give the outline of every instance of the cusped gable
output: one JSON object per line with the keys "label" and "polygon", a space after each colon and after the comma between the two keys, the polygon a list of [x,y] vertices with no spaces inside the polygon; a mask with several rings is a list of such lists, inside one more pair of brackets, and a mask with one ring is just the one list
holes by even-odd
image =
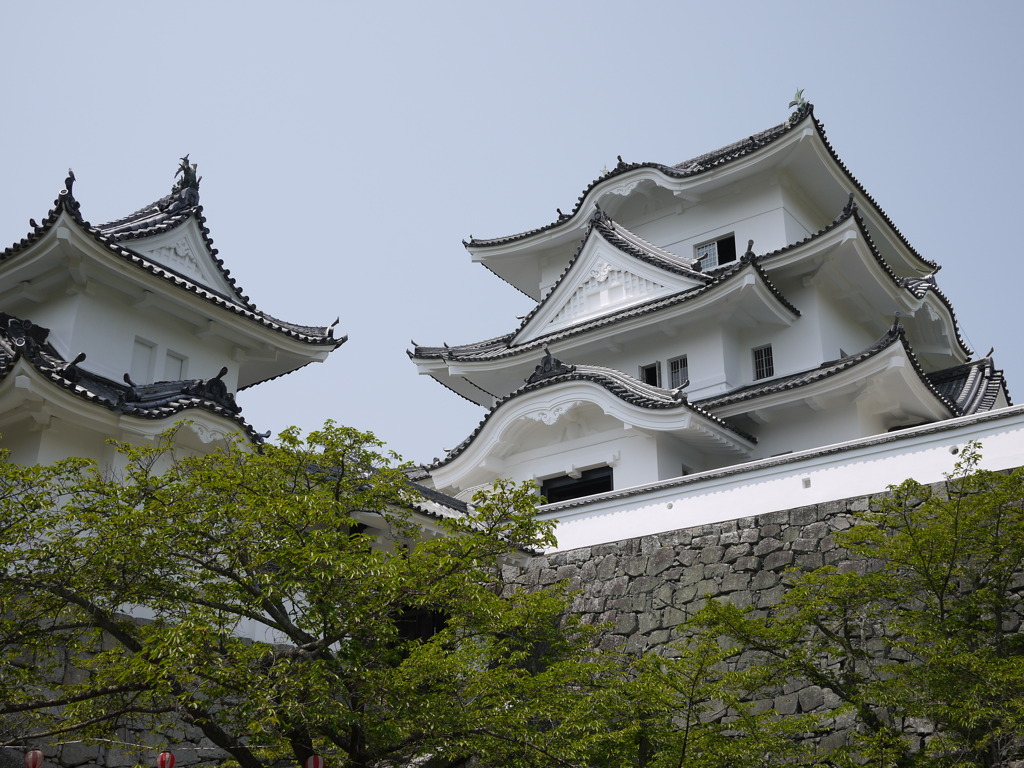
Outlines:
{"label": "cusped gable", "polygon": [[598,211],[574,258],[536,309],[528,315],[520,329],[512,338],[512,346],[520,345],[582,323],[657,299],[681,293],[706,284],[709,279],[692,268],[694,262],[653,246],[614,223],[602,213]]}

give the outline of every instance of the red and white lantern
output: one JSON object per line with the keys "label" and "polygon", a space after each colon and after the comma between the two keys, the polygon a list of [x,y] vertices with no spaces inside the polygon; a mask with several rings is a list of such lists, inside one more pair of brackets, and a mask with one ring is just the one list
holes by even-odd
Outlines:
{"label": "red and white lantern", "polygon": [[43,762],[43,753],[38,749],[33,749],[26,752],[24,760],[26,768],[42,768]]}
{"label": "red and white lantern", "polygon": [[157,768],[174,768],[175,762],[175,755],[169,750],[164,750],[157,756]]}
{"label": "red and white lantern", "polygon": [[324,768],[325,763],[323,757],[318,755],[312,755],[305,760],[304,768]]}

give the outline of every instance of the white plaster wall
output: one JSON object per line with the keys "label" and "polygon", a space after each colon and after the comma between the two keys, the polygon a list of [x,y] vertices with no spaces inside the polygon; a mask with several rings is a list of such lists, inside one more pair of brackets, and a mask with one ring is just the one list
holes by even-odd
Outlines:
{"label": "white plaster wall", "polygon": [[123,374],[131,370],[135,339],[139,337],[154,344],[155,367],[149,381],[137,383],[148,383],[165,379],[165,361],[168,350],[187,358],[185,378],[209,378],[215,376],[223,365],[228,365],[229,371],[224,381],[230,391],[236,390],[238,366],[232,358],[233,347],[224,340],[213,335],[199,337],[194,326],[158,309],[133,307],[126,300],[124,295],[103,286],[96,286],[87,294],[81,294],[43,306],[29,318],[50,329],[54,345],[68,360],[83,351],[88,358],[81,364],[81,368],[116,381],[121,381]]}
{"label": "white plaster wall", "polygon": [[640,489],[635,495],[607,494],[584,502],[555,505],[541,509],[542,518],[557,520],[558,550],[566,550],[802,506],[884,491],[889,486],[911,477],[923,483],[939,482],[954,466],[958,453],[969,440],[982,442],[983,468],[997,470],[1024,466],[1024,405],[953,420],[892,434],[858,440],[779,458],[754,461],[721,471],[702,473]]}
{"label": "white plaster wall", "polygon": [[[613,488],[623,488],[658,480],[657,444],[652,437],[637,430],[620,429],[593,434],[571,443],[553,443],[544,450],[513,454],[505,458],[503,475],[518,482],[543,479],[595,467],[609,465],[613,467]],[[497,475],[489,481],[497,479]]]}
{"label": "white plaster wall", "polygon": [[729,194],[708,197],[691,207],[687,207],[681,216],[661,219],[639,226],[636,233],[642,237],[680,255],[693,256],[693,247],[706,241],[732,233],[736,237],[737,257],[745,251],[748,240],[754,239],[756,252],[766,252],[786,245],[786,225],[781,190],[772,180],[762,179],[730,188]]}

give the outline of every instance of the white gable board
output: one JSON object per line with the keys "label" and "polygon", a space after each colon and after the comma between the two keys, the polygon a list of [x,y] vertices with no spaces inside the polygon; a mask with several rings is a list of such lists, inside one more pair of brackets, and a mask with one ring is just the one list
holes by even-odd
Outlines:
{"label": "white gable board", "polygon": [[149,260],[217,293],[235,300],[240,300],[238,293],[223,276],[215,261],[215,257],[209,251],[199,226],[194,219],[190,219],[183,225],[165,233],[148,237],[143,240],[127,241],[125,245],[139,253]]}
{"label": "white gable board", "polygon": [[577,257],[515,338],[513,343],[521,344],[583,322],[652,300],[673,295],[703,285],[698,280],[677,274],[640,260],[612,246],[597,231],[592,231]]}

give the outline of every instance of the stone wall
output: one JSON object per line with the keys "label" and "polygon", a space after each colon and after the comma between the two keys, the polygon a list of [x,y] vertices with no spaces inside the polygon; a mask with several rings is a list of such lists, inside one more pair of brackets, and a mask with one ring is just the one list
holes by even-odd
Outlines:
{"label": "stone wall", "polygon": [[[579,592],[571,607],[588,623],[602,623],[610,627],[600,640],[604,649],[621,648],[633,652],[644,651],[682,638],[678,626],[702,607],[708,595],[738,606],[764,610],[777,604],[785,593],[784,574],[788,568],[814,569],[823,565],[842,567],[852,564],[847,552],[836,545],[833,534],[851,527],[853,514],[869,509],[870,497],[857,497],[550,554],[533,558],[522,567],[506,567],[503,575],[510,586],[532,588],[567,581],[573,591]],[[774,707],[781,714],[830,711],[840,703],[833,693],[815,686],[787,684],[754,706],[760,711]],[[845,744],[845,730],[852,722],[843,717],[832,722],[833,731],[819,742],[825,749]]]}

